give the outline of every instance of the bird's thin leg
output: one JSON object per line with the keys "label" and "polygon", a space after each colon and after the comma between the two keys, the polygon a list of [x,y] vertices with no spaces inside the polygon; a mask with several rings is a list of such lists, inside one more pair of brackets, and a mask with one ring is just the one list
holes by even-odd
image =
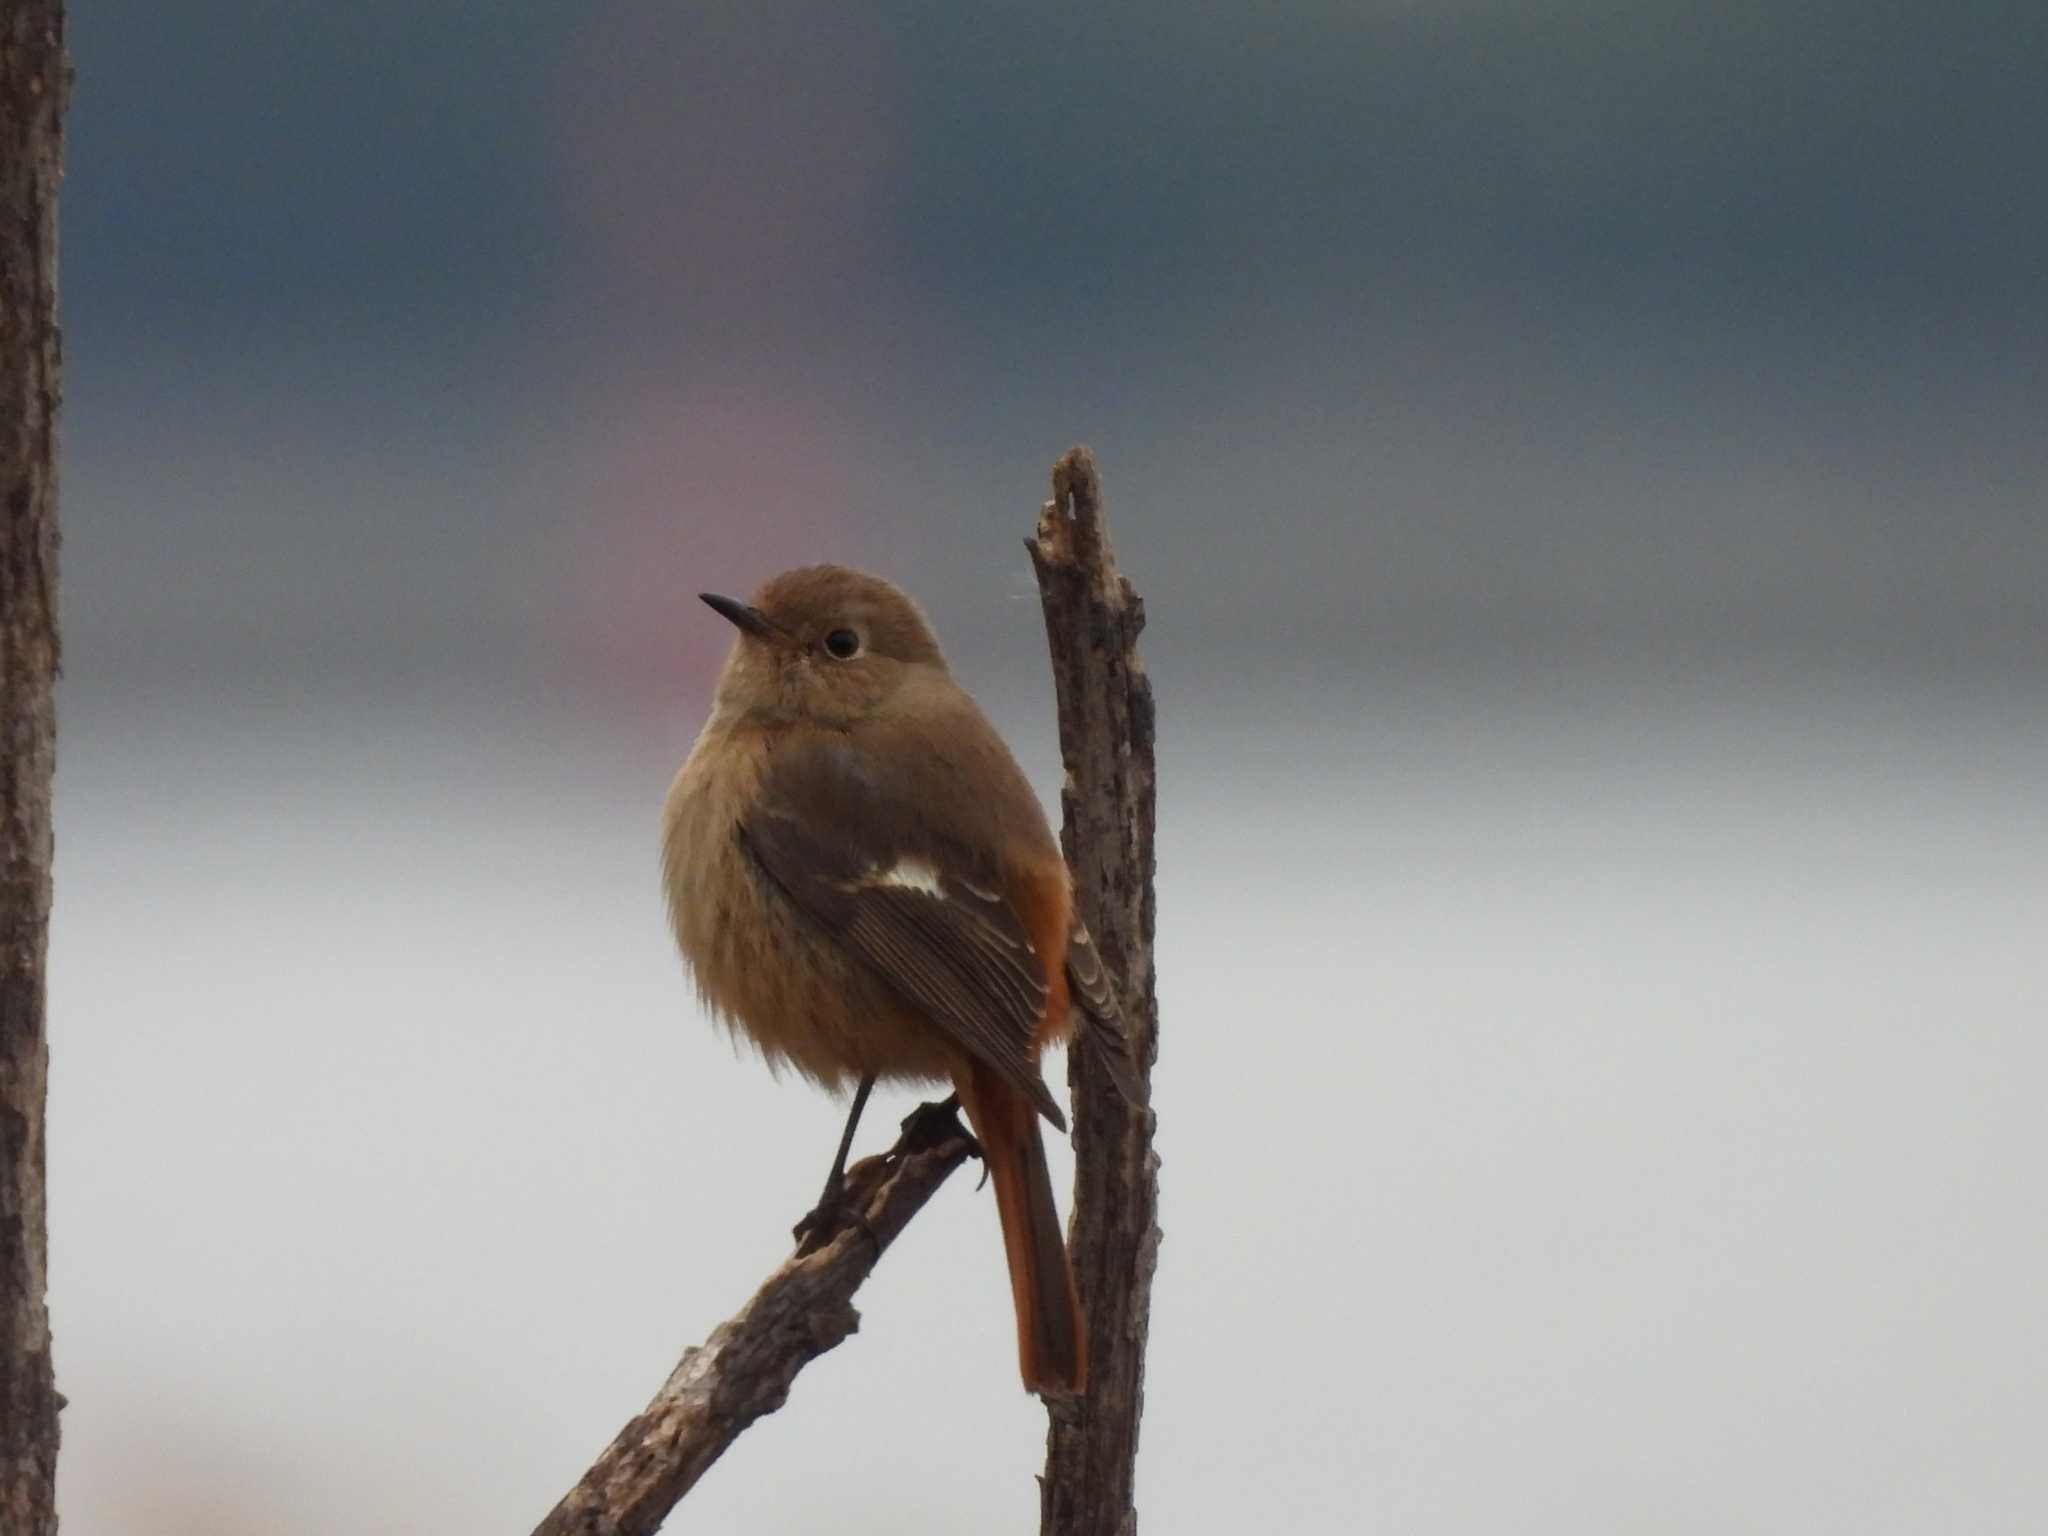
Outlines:
{"label": "bird's thin leg", "polygon": [[825,1235],[838,1221],[844,1201],[844,1178],[847,1161],[858,1124],[876,1079],[876,1073],[867,1072],[859,1081],[836,1155],[823,1192],[816,1206],[799,1221],[793,1231],[800,1244],[807,1244],[812,1237]]}
{"label": "bird's thin leg", "polygon": [[820,1202],[821,1207],[830,1206],[843,1192],[845,1168],[857,1127],[876,1079],[876,1073],[868,1072],[862,1076],[857,1087],[843,1133]]}

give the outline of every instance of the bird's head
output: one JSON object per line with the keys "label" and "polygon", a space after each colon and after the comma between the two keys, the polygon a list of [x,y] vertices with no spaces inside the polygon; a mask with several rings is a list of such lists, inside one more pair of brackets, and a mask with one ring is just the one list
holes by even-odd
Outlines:
{"label": "bird's head", "polygon": [[807,722],[842,728],[874,712],[919,669],[945,670],[945,662],[929,625],[910,597],[885,580],[839,566],[821,565],[796,568],[770,579],[747,603],[707,592],[701,599],[740,630],[719,682],[715,712],[729,723],[789,724]]}

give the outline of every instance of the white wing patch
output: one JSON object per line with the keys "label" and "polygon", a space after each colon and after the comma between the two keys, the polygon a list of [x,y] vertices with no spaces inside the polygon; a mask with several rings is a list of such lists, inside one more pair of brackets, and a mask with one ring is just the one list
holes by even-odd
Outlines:
{"label": "white wing patch", "polygon": [[[1014,933],[1005,930],[1005,926],[975,917],[949,895],[936,868],[915,858],[899,858],[895,864],[870,876],[865,882],[868,886],[908,890],[947,903],[950,910],[964,915],[984,937],[999,942],[1014,951],[1019,949],[1035,956],[1038,950],[1028,934],[1018,927]],[[986,903],[998,906],[1002,901],[1001,892],[986,890],[956,876],[953,883]]]}
{"label": "white wing patch", "polygon": [[897,863],[874,877],[874,883],[913,890],[932,897],[943,899],[944,895],[939,880],[938,872],[930,866],[914,859],[900,859]]}

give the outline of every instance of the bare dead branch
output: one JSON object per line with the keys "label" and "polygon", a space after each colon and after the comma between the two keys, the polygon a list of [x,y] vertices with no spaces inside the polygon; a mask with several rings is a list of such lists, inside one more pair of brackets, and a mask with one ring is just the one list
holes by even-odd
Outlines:
{"label": "bare dead branch", "polygon": [[888,1246],[960,1163],[976,1151],[974,1142],[950,1110],[925,1105],[905,1120],[903,1134],[888,1153],[860,1161],[846,1173],[847,1208],[861,1219],[842,1219],[785,1262],[734,1316],[714,1330],[702,1346],[689,1349],[645,1410],[630,1420],[577,1485],[536,1529],[535,1536],[643,1536],[656,1530],[675,1505],[743,1430],[785,1403],[793,1381],[805,1365],[855,1332],[859,1318],[850,1301]]}
{"label": "bare dead branch", "polygon": [[1076,446],[1053,469],[1053,493],[1027,546],[1037,572],[1057,692],[1061,749],[1065,768],[1063,846],[1075,878],[1078,907],[1113,978],[1143,1087],[1136,1104],[1118,1090],[1098,1051],[1070,1051],[1076,1167],[1070,1246],[1090,1333],[1088,1391],[1078,1399],[1047,1402],[1050,1422],[1041,1509],[1043,1536],[1136,1536],[1135,1469],[1152,1283],[1158,1252],[1156,1118],[1147,1102],[1158,1027],[1153,965],[1155,784],[1153,699],[1135,648],[1145,618],[1142,601],[1116,568],[1103,511],[1099,474],[1090,450]]}
{"label": "bare dead branch", "polygon": [[60,666],[56,609],[57,493],[56,433],[61,361],[56,284],[56,198],[62,163],[61,116],[68,85],[61,3],[11,0],[0,11],[0,1530],[11,1536],[52,1536],[56,1530],[55,1489],[61,1399],[55,1387],[47,1300],[46,1117],[48,1067],[45,970],[51,898],[51,792],[55,747],[53,687]]}

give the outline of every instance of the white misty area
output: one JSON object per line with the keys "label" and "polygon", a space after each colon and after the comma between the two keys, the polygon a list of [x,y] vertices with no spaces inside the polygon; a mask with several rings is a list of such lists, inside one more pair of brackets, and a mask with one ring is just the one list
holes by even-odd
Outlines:
{"label": "white misty area", "polygon": [[[1447,683],[1320,725],[1281,702],[1230,719],[1161,687],[1162,1252],[1144,1428],[1141,1503],[1148,1528],[1447,1531],[1996,1529],[2048,1508],[2043,1117],[2048,1051],[2048,831],[2037,681],[1982,695],[1636,693],[1578,718]],[[53,973],[52,1229],[69,1534],[528,1529],[694,1342],[777,1262],[831,1155],[840,1108],[737,1052],[699,1016],[665,930],[654,856],[657,807],[694,722],[531,716],[472,695],[234,708],[97,699],[85,686],[65,719]],[[708,1475],[680,1516],[698,1530],[1031,1531],[1043,1416],[1020,1392],[992,1198],[967,1175],[944,1190],[861,1295],[862,1327]],[[883,1146],[910,1095],[879,1095],[862,1145]]]}

